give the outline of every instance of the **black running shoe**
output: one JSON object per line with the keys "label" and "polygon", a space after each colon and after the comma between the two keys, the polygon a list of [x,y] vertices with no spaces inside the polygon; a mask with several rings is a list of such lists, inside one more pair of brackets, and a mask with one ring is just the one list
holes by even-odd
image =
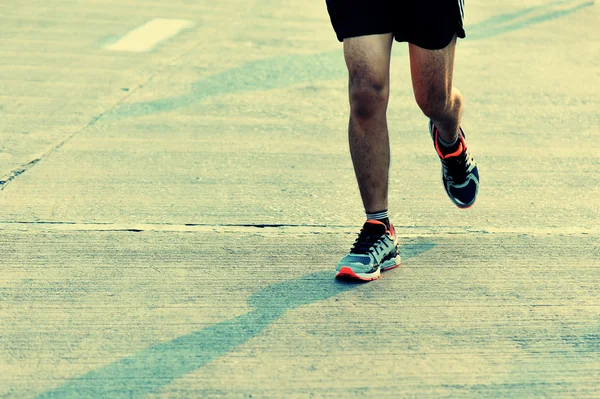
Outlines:
{"label": "black running shoe", "polygon": [[479,175],[477,166],[473,158],[468,151],[463,130],[460,128],[459,142],[458,149],[450,153],[445,153],[443,146],[440,146],[438,139],[439,131],[430,119],[429,126],[430,133],[437,153],[441,161],[442,167],[442,179],[445,190],[452,202],[459,208],[468,208],[474,204],[478,193],[479,181]]}

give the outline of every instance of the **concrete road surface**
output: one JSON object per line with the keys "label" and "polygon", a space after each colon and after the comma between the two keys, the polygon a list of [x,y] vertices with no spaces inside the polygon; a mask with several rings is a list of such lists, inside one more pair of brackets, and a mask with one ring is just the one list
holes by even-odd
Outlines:
{"label": "concrete road surface", "polygon": [[89,0],[3,1],[0,7],[0,398],[486,398],[505,397],[600,398],[600,376],[600,5],[586,0],[466,2],[466,37],[458,45],[455,82],[465,96],[464,128],[483,180],[476,206],[463,212],[450,203],[439,180],[439,164],[429,138],[426,120],[416,105],[411,90],[406,43],[394,44],[389,115],[392,150],[390,211],[402,244],[403,266],[366,285],[334,281],[334,264],[350,247],[364,219],[347,146],[347,77],[340,44],[334,36],[323,1]]}

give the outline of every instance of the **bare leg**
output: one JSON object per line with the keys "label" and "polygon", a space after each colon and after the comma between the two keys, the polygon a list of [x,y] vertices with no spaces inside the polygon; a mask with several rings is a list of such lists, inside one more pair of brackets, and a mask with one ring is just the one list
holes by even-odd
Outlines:
{"label": "bare leg", "polygon": [[462,109],[462,96],[458,89],[452,86],[454,59],[456,44],[456,36],[446,48],[438,50],[427,50],[409,43],[409,48],[412,82],[416,100],[423,113],[433,121],[439,130],[442,141],[451,142],[457,137]]}
{"label": "bare leg", "polygon": [[349,145],[354,168],[364,207],[366,212],[374,212],[388,209],[388,181],[390,161],[390,153],[386,114],[389,95],[389,72],[391,49],[393,38],[392,33],[382,35],[372,35],[346,39],[344,43],[344,54],[349,73],[349,97],[351,111],[349,125]]}

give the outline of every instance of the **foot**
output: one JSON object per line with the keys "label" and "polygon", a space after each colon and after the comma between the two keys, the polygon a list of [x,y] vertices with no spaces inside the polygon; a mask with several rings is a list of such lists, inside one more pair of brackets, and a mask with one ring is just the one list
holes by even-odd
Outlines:
{"label": "foot", "polygon": [[342,258],[338,263],[336,269],[336,277],[365,281],[369,281],[374,280],[380,277],[380,271],[389,270],[400,266],[400,256],[398,248],[398,241],[392,224],[389,229],[384,223],[374,220],[367,220],[363,226],[359,235],[349,253]]}
{"label": "foot", "polygon": [[459,128],[460,132],[458,139],[458,149],[450,152],[439,143],[439,131],[431,120],[429,126],[430,133],[434,143],[434,146],[442,164],[442,179],[445,190],[452,202],[459,208],[469,208],[475,201],[478,193],[479,181],[479,177],[477,165],[468,151],[463,130]]}

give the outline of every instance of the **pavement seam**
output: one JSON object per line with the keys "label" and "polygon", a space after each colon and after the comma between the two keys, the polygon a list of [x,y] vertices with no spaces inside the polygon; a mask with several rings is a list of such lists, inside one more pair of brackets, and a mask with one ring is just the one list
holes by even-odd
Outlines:
{"label": "pavement seam", "polygon": [[113,110],[119,106],[135,92],[151,82],[155,78],[165,71],[171,65],[189,53],[201,44],[201,40],[197,40],[191,45],[183,51],[166,62],[155,72],[151,74],[139,84],[135,85],[120,98],[102,112],[91,118],[89,122],[71,134],[64,138],[62,138],[33,160],[28,162],[13,170],[4,176],[0,176],[0,191],[2,191],[14,180],[32,168],[43,159],[62,147],[69,141],[77,135],[83,132],[87,129],[92,126],[105,115],[110,114]]}
{"label": "pavement seam", "polygon": [[[185,224],[165,223],[139,223],[85,222],[51,221],[0,221],[0,231],[75,231],[106,232],[181,232],[194,233],[198,232],[225,233],[282,234],[357,234],[357,226],[345,225],[289,224],[215,224],[189,223]],[[600,229],[577,227],[521,228],[489,228],[483,229],[474,227],[456,226],[408,226],[394,225],[399,236],[406,237],[450,235],[518,235],[529,236],[552,235],[575,236],[600,235]]]}
{"label": "pavement seam", "polygon": [[[103,115],[108,111],[106,111],[92,118],[88,123],[68,136],[62,138],[58,141],[50,146],[47,150],[33,160],[13,170],[2,178],[0,178],[0,191],[3,191],[8,185],[10,183],[23,174],[31,169],[41,161],[63,146],[74,137],[92,125]],[[110,108],[111,110],[114,106]]]}
{"label": "pavement seam", "polygon": [[3,177],[0,181],[0,191],[4,190],[4,187],[10,183],[13,180],[23,173],[24,173],[36,164],[41,160],[41,158],[37,158],[23,165],[18,168],[13,170]]}

